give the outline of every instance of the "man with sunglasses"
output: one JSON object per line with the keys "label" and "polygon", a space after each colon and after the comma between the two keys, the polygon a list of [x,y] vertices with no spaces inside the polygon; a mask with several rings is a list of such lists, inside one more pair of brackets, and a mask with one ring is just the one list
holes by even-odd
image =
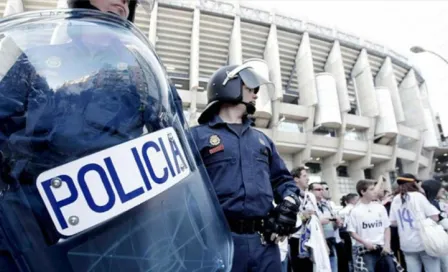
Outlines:
{"label": "man with sunglasses", "polygon": [[330,197],[328,184],[325,182],[320,182],[320,183],[312,185],[312,190],[316,197],[318,208],[317,213],[322,225],[325,238],[328,246],[331,266],[331,270],[334,272],[338,272],[338,261],[336,249],[336,245],[339,239],[340,240],[339,236],[338,229],[342,224],[342,221],[336,217],[332,207],[328,199]]}
{"label": "man with sunglasses", "polygon": [[[207,88],[208,100],[207,107],[198,119],[200,125],[193,128],[193,136],[200,152],[204,163],[232,232],[235,250],[232,271],[281,271],[281,261],[278,243],[296,231],[296,224],[300,201],[297,196],[300,192],[271,139],[261,132],[253,128],[249,116],[255,113],[256,100],[260,92],[266,91],[272,95],[272,83],[258,71],[268,71],[266,63],[261,60],[252,60],[240,65],[223,66],[212,75]],[[277,205],[273,207],[274,199]]]}

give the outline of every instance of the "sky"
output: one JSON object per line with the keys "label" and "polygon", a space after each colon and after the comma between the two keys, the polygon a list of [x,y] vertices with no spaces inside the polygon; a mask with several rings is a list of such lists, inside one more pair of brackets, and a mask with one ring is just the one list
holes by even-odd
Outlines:
{"label": "sky", "polygon": [[[333,1],[316,0],[312,1],[298,0],[278,0],[274,1],[262,0],[240,0],[240,4],[252,6],[267,10],[274,10],[279,13],[304,20],[309,20],[325,26],[333,27],[385,45],[409,57],[409,47],[417,44],[431,49],[435,51],[448,50],[448,19],[444,18],[448,12],[448,1],[369,1],[365,0]],[[445,53],[448,58],[448,52]]]}
{"label": "sky", "polygon": [[383,45],[401,54],[409,59],[411,63],[419,68],[427,82],[431,105],[440,116],[445,133],[448,133],[448,107],[444,104],[448,103],[448,64],[428,53],[415,54],[410,52],[409,48],[415,45],[421,46],[428,50],[434,51],[448,59],[448,1],[407,1],[401,0],[379,1],[358,0],[340,1],[332,1],[316,0],[312,1],[298,0],[278,0],[274,1],[264,0],[227,0],[231,2],[239,1],[241,5],[256,7],[260,9],[273,10],[281,14],[312,22],[329,27],[333,27],[360,37]]}

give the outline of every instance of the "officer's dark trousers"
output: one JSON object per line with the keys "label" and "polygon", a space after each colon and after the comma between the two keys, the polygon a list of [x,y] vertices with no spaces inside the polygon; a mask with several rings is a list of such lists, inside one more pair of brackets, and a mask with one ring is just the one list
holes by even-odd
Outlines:
{"label": "officer's dark trousers", "polygon": [[240,234],[232,233],[234,245],[234,252],[232,272],[281,272],[281,263],[279,247],[275,244],[270,244],[262,245],[259,234]]}

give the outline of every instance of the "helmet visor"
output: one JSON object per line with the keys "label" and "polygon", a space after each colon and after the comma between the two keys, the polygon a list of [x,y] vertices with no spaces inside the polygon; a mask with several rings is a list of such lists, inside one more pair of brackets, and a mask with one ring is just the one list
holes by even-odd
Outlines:
{"label": "helmet visor", "polygon": [[266,62],[262,60],[257,59],[253,59],[246,62],[236,69],[242,69],[239,73],[242,80],[247,87],[251,89],[260,88],[259,92],[266,92],[272,101],[274,99],[275,91],[275,87],[273,83],[269,79],[269,70]]}

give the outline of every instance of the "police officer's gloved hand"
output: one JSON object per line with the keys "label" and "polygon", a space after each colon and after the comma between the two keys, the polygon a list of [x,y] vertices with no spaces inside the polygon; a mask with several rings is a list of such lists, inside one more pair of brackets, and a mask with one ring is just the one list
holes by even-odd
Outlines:
{"label": "police officer's gloved hand", "polygon": [[282,203],[276,206],[264,222],[264,240],[274,242],[283,241],[287,237],[296,232],[298,229],[296,226],[297,219],[297,215],[299,211],[300,201],[297,196],[293,195],[285,198]]}
{"label": "police officer's gloved hand", "polygon": [[279,239],[283,237],[279,237],[277,233],[278,233],[278,225],[276,221],[276,216],[274,215],[274,211],[270,213],[268,217],[264,220],[263,225],[263,234],[262,232],[264,242],[272,243],[273,242],[277,243]]}
{"label": "police officer's gloved hand", "polygon": [[278,234],[281,236],[289,236],[297,231],[296,225],[297,219],[297,215],[299,211],[300,201],[297,196],[292,195],[285,198],[282,203],[275,208],[278,212],[277,223],[279,226]]}

